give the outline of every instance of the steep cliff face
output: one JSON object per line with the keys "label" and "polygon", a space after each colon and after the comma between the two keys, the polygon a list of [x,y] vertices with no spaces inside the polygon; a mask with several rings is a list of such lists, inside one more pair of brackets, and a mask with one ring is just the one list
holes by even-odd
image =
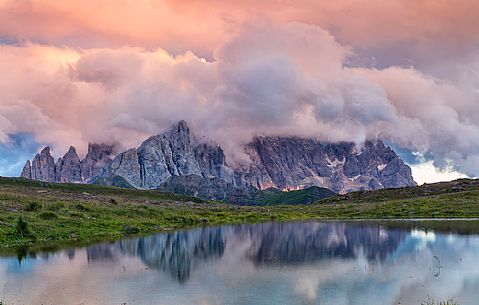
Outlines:
{"label": "steep cliff face", "polygon": [[59,158],[55,166],[55,181],[64,183],[69,182],[77,183],[79,182],[83,182],[81,171],[81,162],[74,147],[70,147],[67,153],[61,158]]}
{"label": "steep cliff face", "polygon": [[257,137],[243,148],[252,162],[236,167],[228,165],[223,150],[215,143],[200,143],[194,139],[186,123],[181,121],[162,134],[150,137],[139,146],[119,154],[111,161],[112,147],[92,144],[85,159],[80,161],[73,147],[57,164],[56,171],[48,149],[35,157],[31,164],[28,161],[21,176],[46,181],[75,182],[113,184],[118,180],[124,184],[138,188],[153,189],[157,188],[184,193],[210,199],[223,199],[253,188],[259,189],[276,188],[286,190],[300,189],[315,186],[325,187],[337,192],[408,186],[415,185],[411,175],[411,170],[394,152],[380,141],[367,141],[361,148],[352,143],[323,143],[317,140],[292,137]]}
{"label": "steep cliff face", "polygon": [[251,163],[235,168],[228,165],[222,149],[216,145],[195,142],[186,123],[182,121],[163,134],[149,138],[138,148],[119,155],[114,160],[99,177],[122,177],[132,186],[140,188],[159,188],[207,198],[215,198],[228,197],[230,191],[234,193],[239,189],[257,188],[264,189],[272,187],[287,190],[300,189],[312,186],[326,187],[336,192],[342,192],[414,185],[410,168],[389,148],[380,141],[367,141],[362,148],[352,143],[322,143],[316,140],[291,137],[257,137],[244,148],[250,159]]}
{"label": "steep cliff face", "polygon": [[21,175],[21,177],[32,179],[31,164],[30,160],[27,160],[23,168]]}
{"label": "steep cliff face", "polygon": [[36,154],[31,163],[27,161],[22,172],[22,177],[28,178],[41,181],[48,182],[55,182],[55,163],[53,158],[51,155],[49,147],[45,147],[40,153],[41,154]]}
{"label": "steep cliff face", "polygon": [[49,147],[45,147],[41,152],[35,156],[31,163],[27,160],[22,172],[21,177],[48,182],[77,183],[89,183],[94,176],[107,164],[111,162],[110,156],[113,150],[113,146],[101,144],[90,144],[88,153],[84,160],[80,160],[75,148],[72,146],[64,156],[58,159],[56,163],[51,155]]}
{"label": "steep cliff face", "polygon": [[181,121],[162,134],[151,137],[142,143],[138,149],[131,149],[116,156],[112,162],[105,167],[103,171],[98,177],[103,181],[110,181],[115,177],[119,176],[123,178],[133,187],[154,189],[159,187],[165,182],[172,177],[185,176],[196,176],[202,178],[210,178],[217,177],[229,183],[233,183],[234,177],[234,170],[229,167],[226,163],[223,151],[219,146],[196,143],[192,137],[188,126],[185,121]]}
{"label": "steep cliff face", "polygon": [[88,152],[84,160],[81,161],[81,172],[83,181],[87,181],[98,174],[102,169],[104,167],[112,160],[111,157],[113,155],[113,151],[114,147],[111,145],[102,144],[90,143],[88,147]]}
{"label": "steep cliff face", "polygon": [[295,189],[313,186],[322,186],[337,192],[407,186],[415,184],[412,177],[410,168],[389,148],[380,141],[366,141],[363,147],[358,148],[355,144],[346,142],[338,143],[322,143],[316,140],[290,137],[258,137],[246,147],[252,161],[250,165],[237,171],[236,184],[241,187],[252,186],[261,189],[272,187],[283,189]]}
{"label": "steep cliff face", "polygon": [[194,147],[194,155],[197,162],[201,171],[201,175],[206,178],[213,178],[218,177],[230,184],[234,184],[234,170],[228,166],[224,153],[221,147],[214,144],[206,144],[202,143]]}

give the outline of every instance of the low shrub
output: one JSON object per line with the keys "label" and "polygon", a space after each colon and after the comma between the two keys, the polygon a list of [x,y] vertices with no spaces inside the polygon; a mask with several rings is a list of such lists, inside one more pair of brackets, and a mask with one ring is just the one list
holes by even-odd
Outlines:
{"label": "low shrub", "polygon": [[77,204],[76,203],[75,208],[77,211],[86,212],[90,211],[92,210],[88,207],[82,204]]}
{"label": "low shrub", "polygon": [[26,206],[25,211],[29,212],[33,212],[41,210],[42,206],[42,205],[37,202],[31,202]]}
{"label": "low shrub", "polygon": [[49,220],[58,219],[58,218],[57,214],[51,211],[47,211],[49,212],[43,212],[38,215],[39,218],[45,220]]}
{"label": "low shrub", "polygon": [[58,202],[50,204],[47,208],[49,211],[58,211],[63,208],[64,208],[64,204],[61,202]]}
{"label": "low shrub", "polygon": [[123,228],[124,233],[128,235],[132,234],[136,234],[140,232],[140,230],[136,227],[127,225],[126,224]]}
{"label": "low shrub", "polygon": [[20,237],[25,237],[30,235],[28,224],[23,215],[19,215],[21,216],[18,218],[15,228],[16,226],[16,231],[17,235],[22,236]]}

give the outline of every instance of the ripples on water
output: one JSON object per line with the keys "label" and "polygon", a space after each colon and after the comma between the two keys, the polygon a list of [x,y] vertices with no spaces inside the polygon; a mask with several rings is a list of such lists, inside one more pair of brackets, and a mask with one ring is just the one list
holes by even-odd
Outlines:
{"label": "ripples on water", "polygon": [[201,228],[95,245],[89,247],[32,255],[20,260],[16,257],[0,257],[0,298],[4,298],[7,304],[252,304],[345,304],[358,305],[419,304],[429,296],[444,300],[452,297],[462,305],[478,304],[479,288],[479,236],[475,234],[459,234],[447,233],[451,226],[443,233],[418,229],[412,223],[393,226],[376,223],[303,222],[299,223],[275,223]]}

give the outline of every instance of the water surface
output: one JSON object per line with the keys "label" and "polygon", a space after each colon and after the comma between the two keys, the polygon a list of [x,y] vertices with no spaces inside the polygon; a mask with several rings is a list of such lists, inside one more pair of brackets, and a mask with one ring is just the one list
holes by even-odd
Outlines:
{"label": "water surface", "polygon": [[37,253],[26,257],[4,256],[0,258],[0,299],[9,304],[148,304],[284,304],[359,305],[418,304],[430,297],[443,300],[452,297],[461,305],[478,304],[479,288],[479,235],[472,233],[463,234],[451,233],[456,225],[447,225],[445,230],[427,230],[414,224],[405,222],[398,226],[369,222],[299,222],[210,227],[154,235],[99,244],[83,248],[61,250],[53,253]]}

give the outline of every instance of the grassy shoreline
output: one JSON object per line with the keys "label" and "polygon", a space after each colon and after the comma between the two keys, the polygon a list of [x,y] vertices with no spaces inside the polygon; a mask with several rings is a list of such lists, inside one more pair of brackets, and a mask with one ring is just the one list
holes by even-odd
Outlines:
{"label": "grassy shoreline", "polygon": [[[59,184],[45,183],[22,179],[10,178],[0,178],[0,248],[37,247],[53,247],[57,245],[77,245],[96,241],[117,239],[126,236],[142,235],[152,233],[196,226],[273,221],[327,219],[331,220],[444,218],[479,218],[479,188],[476,180],[464,180],[453,185],[441,184],[402,189],[355,193],[326,199],[311,205],[287,206],[283,205],[267,206],[238,206],[215,202],[206,202],[196,198],[155,191],[133,190],[89,185]],[[18,221],[22,217],[25,224]]]}

